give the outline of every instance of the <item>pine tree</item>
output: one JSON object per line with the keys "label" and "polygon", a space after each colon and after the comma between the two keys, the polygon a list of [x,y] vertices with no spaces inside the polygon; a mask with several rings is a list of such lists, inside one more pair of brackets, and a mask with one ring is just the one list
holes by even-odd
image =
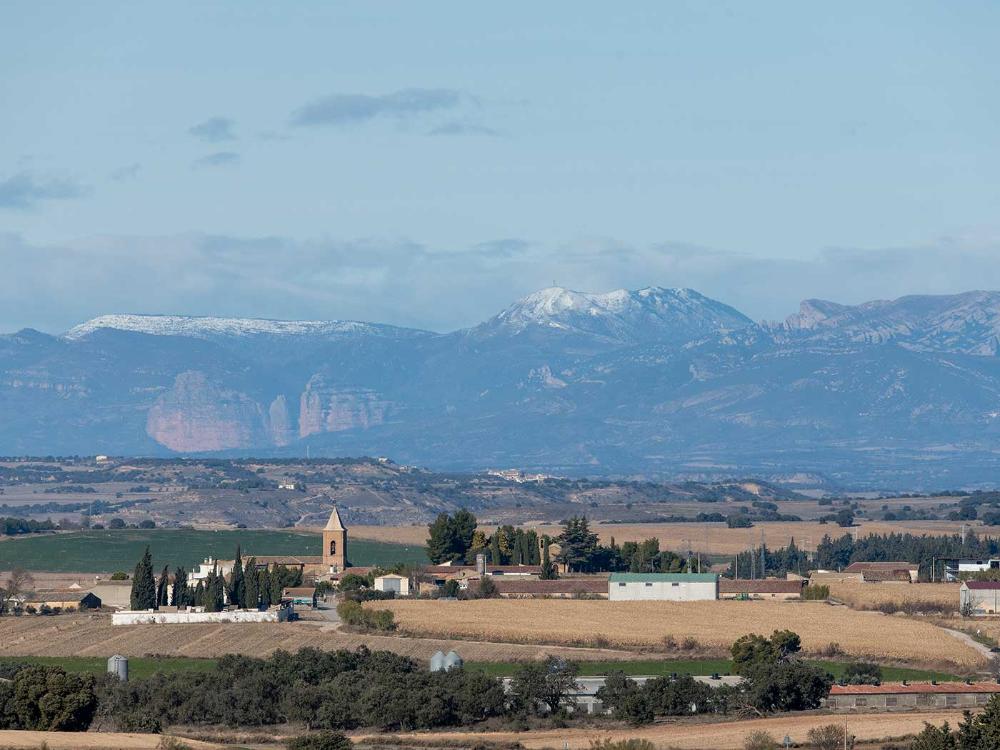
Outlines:
{"label": "pine tree", "polygon": [[168,566],[165,565],[161,573],[157,586],[157,607],[165,606],[169,606],[169,591],[168,587],[169,579],[169,571]]}
{"label": "pine tree", "polygon": [[586,572],[592,569],[598,556],[598,535],[590,531],[586,516],[568,518],[564,523],[564,530],[557,539],[561,549],[559,556],[559,561],[565,563],[568,570],[577,572],[581,571]]}
{"label": "pine tree", "polygon": [[244,575],[240,545],[237,549],[233,568],[231,573],[228,591],[229,602],[238,608],[242,608],[246,597]]}
{"label": "pine tree", "polygon": [[258,609],[260,601],[259,579],[256,567],[256,562],[255,558],[250,558],[247,563],[245,570],[244,578],[245,582],[244,597],[242,604],[244,608],[254,610]]}
{"label": "pine tree", "polygon": [[157,609],[157,592],[153,574],[152,559],[148,545],[143,556],[137,564],[134,571],[130,596],[130,609],[135,610],[144,610]]}
{"label": "pine tree", "polygon": [[184,567],[178,567],[175,572],[174,581],[172,591],[172,599],[174,606],[179,607],[187,606],[190,602],[189,592],[188,592],[186,571]]}
{"label": "pine tree", "polygon": [[543,540],[541,571],[539,577],[542,580],[551,580],[557,578],[557,572],[555,566],[551,561],[549,547],[550,545],[548,537],[544,537]]}

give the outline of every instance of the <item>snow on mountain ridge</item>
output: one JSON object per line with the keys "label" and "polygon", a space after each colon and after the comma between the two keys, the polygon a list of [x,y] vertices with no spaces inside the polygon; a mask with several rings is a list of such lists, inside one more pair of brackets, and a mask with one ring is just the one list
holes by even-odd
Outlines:
{"label": "snow on mountain ridge", "polygon": [[206,338],[218,336],[233,336],[244,337],[266,335],[278,336],[295,335],[320,335],[362,333],[370,334],[382,332],[392,327],[353,321],[295,321],[266,319],[124,314],[112,314],[98,317],[76,326],[63,334],[63,338],[71,340],[81,339],[101,329],[110,329],[163,336],[183,336],[197,338]]}

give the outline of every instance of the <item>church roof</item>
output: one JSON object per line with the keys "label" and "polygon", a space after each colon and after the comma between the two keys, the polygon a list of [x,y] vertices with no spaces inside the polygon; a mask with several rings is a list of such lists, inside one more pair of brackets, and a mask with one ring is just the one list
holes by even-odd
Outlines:
{"label": "church roof", "polygon": [[336,506],[334,506],[324,530],[331,531],[342,531],[346,530],[343,525]]}

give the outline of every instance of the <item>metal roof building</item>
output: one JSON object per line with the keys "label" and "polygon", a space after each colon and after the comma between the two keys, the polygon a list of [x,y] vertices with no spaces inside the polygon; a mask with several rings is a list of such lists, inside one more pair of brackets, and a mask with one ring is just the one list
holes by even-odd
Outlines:
{"label": "metal roof building", "polygon": [[713,573],[612,573],[608,580],[609,600],[656,600],[679,601],[714,600],[718,598],[718,575]]}

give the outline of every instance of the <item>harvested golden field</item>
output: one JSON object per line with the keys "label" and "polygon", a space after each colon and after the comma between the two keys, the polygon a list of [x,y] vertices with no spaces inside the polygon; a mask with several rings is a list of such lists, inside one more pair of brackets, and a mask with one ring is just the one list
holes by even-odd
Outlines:
{"label": "harvested golden field", "polygon": [[824,580],[823,585],[829,585],[832,597],[844,602],[855,609],[877,609],[880,603],[890,602],[901,608],[908,602],[931,603],[956,611],[959,607],[959,595],[960,583],[872,584],[865,584],[854,582],[832,582],[827,584]]}
{"label": "harvested golden field", "polygon": [[[800,547],[813,550],[824,535],[839,536],[848,532],[834,525],[811,522],[763,522],[749,529],[730,529],[723,523],[661,523],[593,524],[592,528],[606,544],[613,536],[617,543],[628,541],[640,541],[653,537],[660,538],[661,548],[680,551],[688,549],[716,554],[733,554],[746,549],[752,544],[759,544],[762,529],[767,546],[774,548],[787,545],[793,537]],[[859,536],[897,532],[934,535],[959,533],[962,523],[947,521],[905,521],[901,522],[861,522],[855,529]],[[352,537],[407,544],[425,544],[428,535],[427,526],[360,526],[349,529]],[[540,532],[554,536],[560,534],[561,526],[554,524],[531,525]],[[483,526],[487,533],[491,533],[493,527]]]}
{"label": "harvested golden field", "polygon": [[[787,734],[797,746],[806,746],[808,729],[833,723],[843,724],[843,716],[821,715],[792,715],[771,718],[722,722],[669,723],[633,728],[617,728],[604,731],[592,727],[508,732],[470,733],[466,732],[422,733],[395,735],[424,742],[439,741],[447,742],[468,741],[471,745],[481,741],[504,742],[520,742],[529,750],[566,747],[572,750],[587,750],[593,740],[607,738],[618,740],[633,738],[649,740],[658,746],[683,750],[742,750],[745,736],[756,730],[766,731],[780,740]],[[909,737],[922,730],[925,722],[941,726],[946,720],[954,727],[962,718],[961,711],[933,711],[924,713],[851,715],[848,720],[848,731],[862,741]],[[377,735],[360,735],[377,741]]]}
{"label": "harvested golden field", "polygon": [[804,651],[816,654],[834,642],[850,655],[928,665],[949,663],[961,668],[982,664],[983,656],[930,623],[820,603],[712,601],[675,602],[659,601],[614,602],[605,600],[513,600],[491,599],[464,601],[416,600],[380,601],[365,606],[392,609],[401,629],[408,634],[528,643],[593,644],[598,636],[615,648],[662,648],[664,636],[670,635],[678,641],[693,637],[703,646],[726,650],[738,637],[750,633],[770,634],[775,629],[791,629],[801,636]]}
{"label": "harvested golden field", "polygon": [[329,650],[344,648],[354,649],[364,644],[372,649],[388,650],[422,660],[428,659],[437,651],[460,647],[464,658],[477,661],[524,661],[556,655],[577,660],[613,660],[637,658],[638,654],[625,650],[569,648],[505,643],[456,643],[448,640],[342,633],[331,625],[311,622],[285,623],[211,624],[113,626],[106,615],[61,615],[52,617],[0,617],[0,656],[109,656],[117,653],[128,656],[162,655],[196,657],[217,657],[229,653],[241,653],[259,656],[280,649],[293,651],[308,646]]}

